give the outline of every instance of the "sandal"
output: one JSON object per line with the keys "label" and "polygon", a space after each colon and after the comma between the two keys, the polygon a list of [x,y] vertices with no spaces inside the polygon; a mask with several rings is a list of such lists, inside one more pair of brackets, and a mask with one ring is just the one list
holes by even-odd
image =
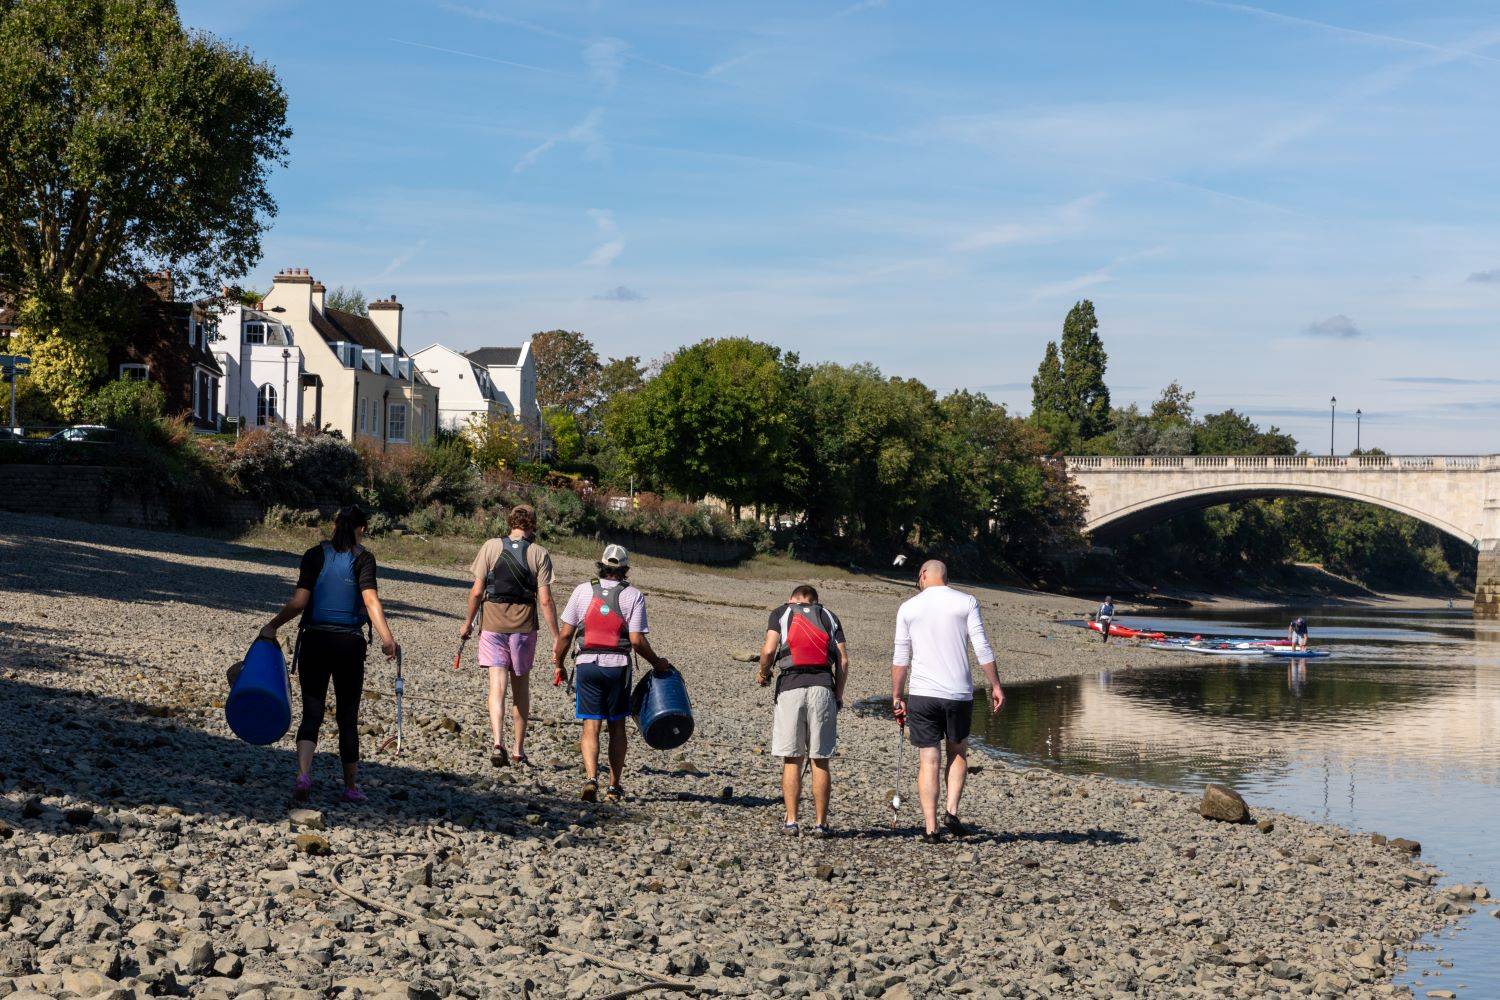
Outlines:
{"label": "sandal", "polygon": [[504,746],[497,745],[492,748],[490,759],[492,766],[497,767],[504,767],[509,765],[510,761]]}
{"label": "sandal", "polygon": [[513,763],[520,766],[529,766],[530,762],[529,757],[523,752],[515,752],[512,756]]}
{"label": "sandal", "polygon": [[784,822],[780,829],[780,833],[785,836],[792,837],[800,837],[800,828],[798,822]]}
{"label": "sandal", "polygon": [[623,787],[618,785],[610,785],[606,791],[606,802],[619,802],[626,796]]}
{"label": "sandal", "polygon": [[596,802],[598,797],[598,785],[596,780],[587,780],[584,784],[581,793],[581,799],[585,802]]}

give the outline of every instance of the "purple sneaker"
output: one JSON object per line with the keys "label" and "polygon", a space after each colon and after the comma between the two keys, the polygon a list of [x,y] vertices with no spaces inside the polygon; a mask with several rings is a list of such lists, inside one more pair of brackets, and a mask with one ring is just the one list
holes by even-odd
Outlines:
{"label": "purple sneaker", "polygon": [[308,801],[312,785],[312,780],[310,775],[298,775],[294,782],[293,797],[296,802],[304,802]]}
{"label": "purple sneaker", "polygon": [[354,804],[364,804],[367,800],[367,796],[356,786],[351,785],[346,787],[342,796],[343,801]]}

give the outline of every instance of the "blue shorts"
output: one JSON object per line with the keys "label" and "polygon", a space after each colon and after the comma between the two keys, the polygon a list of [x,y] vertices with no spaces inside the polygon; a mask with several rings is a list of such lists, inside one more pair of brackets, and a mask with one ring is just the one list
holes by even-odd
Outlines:
{"label": "blue shorts", "polygon": [[617,667],[602,667],[592,662],[577,663],[574,676],[576,695],[575,717],[580,720],[622,721],[630,715],[631,669],[629,665]]}

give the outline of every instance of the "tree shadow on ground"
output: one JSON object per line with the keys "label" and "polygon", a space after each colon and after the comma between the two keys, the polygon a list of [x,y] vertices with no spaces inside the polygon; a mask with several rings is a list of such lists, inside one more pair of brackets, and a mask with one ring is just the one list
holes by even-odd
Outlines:
{"label": "tree shadow on ground", "polygon": [[[0,775],[12,776],[23,791],[52,796],[68,795],[102,809],[173,806],[187,816],[210,818],[236,817],[263,822],[284,822],[291,807],[290,784],[296,769],[295,754],[286,743],[261,748],[180,723],[169,707],[45,686],[37,683],[0,679],[0,716],[10,721],[6,738],[0,742]],[[361,761],[361,780],[371,800],[362,807],[339,804],[334,754],[320,753],[315,772],[319,779],[310,806],[331,812],[332,826],[407,835],[433,821],[450,820],[462,826],[522,838],[551,837],[580,819],[578,805],[531,789],[480,789],[479,778],[400,762],[389,755]],[[39,817],[21,817],[19,803],[0,797],[0,818],[21,830],[32,826],[63,827],[60,812],[49,808]],[[320,746],[330,747],[337,737],[329,719]],[[364,751],[368,756],[380,738],[364,737]]]}
{"label": "tree shadow on ground", "polygon": [[[112,544],[142,547],[123,551],[74,539],[34,535],[0,537],[0,588],[34,595],[180,603],[203,608],[272,614],[291,594],[301,555],[193,539],[195,547],[185,545],[186,539],[164,533],[126,532]],[[380,567],[381,580],[451,587],[458,593],[463,581],[392,567]],[[193,557],[236,560],[241,567],[207,566],[171,557],[185,554]],[[409,615],[423,609],[393,601],[387,606],[397,615]]]}

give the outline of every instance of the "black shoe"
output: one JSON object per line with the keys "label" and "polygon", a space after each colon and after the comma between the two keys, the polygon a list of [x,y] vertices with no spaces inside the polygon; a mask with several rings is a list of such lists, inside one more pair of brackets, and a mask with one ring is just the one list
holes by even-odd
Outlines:
{"label": "black shoe", "polygon": [[939,830],[935,832],[924,832],[921,836],[922,843],[928,845],[935,845],[942,844],[947,842],[947,836],[944,830]]}
{"label": "black shoe", "polygon": [[957,816],[951,813],[945,813],[944,824],[947,831],[952,835],[956,837],[961,837],[965,836],[971,831],[961,822]]}

